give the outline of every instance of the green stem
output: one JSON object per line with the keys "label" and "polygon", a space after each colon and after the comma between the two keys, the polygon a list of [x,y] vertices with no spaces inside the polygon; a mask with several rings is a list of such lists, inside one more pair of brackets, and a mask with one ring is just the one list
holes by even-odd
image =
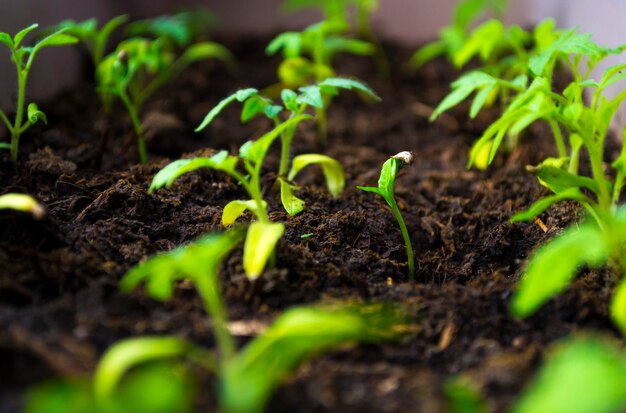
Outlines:
{"label": "green stem", "polygon": [[196,285],[203,302],[206,312],[212,317],[213,328],[217,345],[222,356],[222,364],[227,363],[235,354],[236,347],[234,341],[227,328],[227,319],[218,286],[215,278],[204,278],[196,281]]}
{"label": "green stem", "polygon": [[316,108],[317,124],[317,129],[318,143],[324,148],[327,144],[327,136],[328,132],[327,127],[327,120],[326,107]]}
{"label": "green stem", "polygon": [[138,148],[139,160],[142,165],[147,163],[147,152],[146,145],[144,137],[144,133],[138,113],[136,106],[132,103],[125,90],[121,88],[119,95],[128,112],[132,122],[134,130],[137,136],[137,144]]}
{"label": "green stem", "polygon": [[401,231],[406,248],[407,253],[408,267],[408,275],[410,281],[414,281],[414,254],[411,241],[409,235],[406,225],[395,200],[393,194],[387,201],[392,210],[392,212],[398,223]]}
{"label": "green stem", "polygon": [[608,183],[604,170],[602,155],[602,150],[598,151],[593,148],[588,148],[593,177],[599,186],[598,201],[599,206],[603,211],[610,212],[611,206],[611,195],[609,194]]}
{"label": "green stem", "polygon": [[24,113],[25,99],[25,89],[27,77],[27,72],[20,69],[20,61],[14,58],[17,67],[18,87],[18,97],[15,120],[11,133],[11,160],[16,163],[17,159],[19,142]]}
{"label": "green stem", "polygon": [[552,130],[559,155],[559,157],[563,158],[567,157],[567,153],[562,133],[558,124],[554,120],[550,120],[549,123]]}

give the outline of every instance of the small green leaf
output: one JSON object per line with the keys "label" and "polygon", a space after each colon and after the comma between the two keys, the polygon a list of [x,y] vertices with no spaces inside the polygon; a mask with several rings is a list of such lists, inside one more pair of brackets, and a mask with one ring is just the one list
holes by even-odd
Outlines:
{"label": "small green leaf", "polygon": [[547,164],[546,164],[544,160],[544,164],[534,167],[527,167],[528,170],[537,176],[541,184],[547,187],[555,193],[559,193],[570,188],[584,188],[588,189],[596,194],[600,193],[598,184],[596,181],[588,177],[575,175],[564,170],[559,167]]}
{"label": "small green leaf", "polygon": [[515,292],[511,304],[511,311],[517,317],[523,318],[529,316],[548,300],[565,289],[580,267],[585,264],[591,267],[596,267],[605,262],[609,253],[603,234],[598,228],[590,225],[582,225],[570,228],[537,250],[530,259],[527,267],[523,275],[518,288]]}
{"label": "small green leaf", "polygon": [[317,85],[323,90],[328,87],[343,89],[348,90],[355,90],[364,93],[370,97],[376,100],[381,100],[381,98],[368,86],[362,82],[354,79],[349,78],[337,77],[330,77],[325,79]]}
{"label": "small green leaf", "polygon": [[619,284],[614,292],[611,303],[610,309],[611,317],[616,325],[618,326],[621,331],[623,335],[626,335],[626,277]]}
{"label": "small green leaf", "polygon": [[219,113],[221,113],[224,108],[235,101],[243,102],[248,99],[252,97],[257,95],[258,90],[253,88],[246,88],[248,89],[243,89],[236,92],[219,102],[205,117],[199,126],[194,130],[197,132],[202,130],[208,126]]}
{"label": "small green leaf", "polygon": [[215,42],[203,42],[201,43],[197,43],[190,46],[185,50],[183,57],[184,60],[189,63],[211,58],[215,58],[227,63],[232,64],[235,60],[233,56],[227,48]]}
{"label": "small green leaf", "polygon": [[376,47],[371,43],[367,41],[339,36],[333,36],[327,38],[324,45],[328,52],[332,54],[344,52],[359,56],[368,56],[373,55],[376,51]]}
{"label": "small green leaf", "polygon": [[511,223],[515,223],[524,221],[528,221],[534,218],[556,203],[566,200],[576,200],[580,202],[587,202],[588,198],[577,188],[568,188],[554,195],[542,198],[525,211],[515,214],[510,220]]}
{"label": "small green leaf", "polygon": [[223,171],[227,173],[234,171],[239,159],[233,156],[229,156],[227,151],[221,151],[209,158],[205,158],[183,159],[172,162],[158,172],[153,179],[149,191],[151,194],[154,190],[166,187],[170,187],[176,179],[184,174],[203,168],[210,168]]}
{"label": "small green leaf", "polygon": [[25,37],[27,35],[32,31],[36,29],[40,25],[36,24],[34,24],[20,31],[14,36],[13,42],[13,46],[16,50],[20,46],[22,41]]}
{"label": "small green leaf", "polygon": [[324,105],[320,87],[316,85],[312,85],[310,86],[305,86],[298,89],[301,93],[297,98],[297,103],[300,104],[305,103],[308,105],[321,109]]}
{"label": "small green leaf", "polygon": [[12,49],[14,46],[13,41],[11,37],[8,33],[2,32],[0,32],[0,43],[4,43],[5,44],[10,48]]}
{"label": "small green leaf", "polygon": [[57,31],[43,39],[34,46],[33,54],[37,50],[38,50],[44,47],[53,46],[61,46],[73,44],[77,43],[78,39],[73,36],[66,34],[62,33],[61,31]]}
{"label": "small green leaf", "polygon": [[[230,202],[224,207],[222,215],[222,225],[227,226],[231,225],[247,210],[251,211],[256,215],[258,215],[258,207],[257,203],[253,200],[249,200],[245,201],[241,200],[235,200]],[[263,208],[266,209],[268,204],[263,200]]]}
{"label": "small green leaf", "polygon": [[443,55],[447,53],[448,48],[446,43],[442,41],[436,41],[426,45],[413,54],[409,62],[412,67],[418,69],[426,63],[438,57]]}
{"label": "small green leaf", "polygon": [[[444,112],[457,105],[463,101],[474,92],[486,88],[493,88],[498,84],[498,80],[489,74],[479,71],[473,71],[463,75],[451,84],[452,92],[443,99],[432,114],[429,120],[433,121]],[[481,96],[480,99],[485,99],[486,101],[487,96]],[[482,104],[478,103],[479,104],[482,108]]]}
{"label": "small green leaf", "polygon": [[27,114],[29,121],[31,124],[35,124],[37,121],[41,121],[45,124],[47,124],[47,120],[46,116],[43,112],[39,110],[37,104],[33,103],[30,103],[27,108]]}
{"label": "small green leaf", "polygon": [[283,54],[285,58],[290,58],[299,57],[301,53],[302,43],[302,37],[301,33],[293,32],[286,32],[280,34],[270,42],[265,51],[267,55],[275,55],[278,51],[283,50]]}
{"label": "small green leaf", "polygon": [[8,193],[9,194],[0,195],[0,209],[9,209],[29,213],[36,219],[41,219],[45,217],[46,213],[46,208],[35,200],[35,199],[28,195],[24,194]]}
{"label": "small green leaf", "polygon": [[283,109],[283,107],[278,105],[273,105],[271,100],[259,95],[257,95],[249,98],[245,101],[241,115],[241,121],[245,123],[260,114],[264,114],[267,118],[274,119]]}
{"label": "small green leaf", "polygon": [[6,150],[10,150],[11,149],[11,145],[10,143],[2,142],[0,144],[0,149]]}
{"label": "small green leaf", "polygon": [[281,92],[281,101],[282,99],[284,105],[288,110],[293,112],[297,111],[298,107],[298,104],[297,100],[298,96],[297,93],[289,89],[283,89]]}
{"label": "small green leaf", "polygon": [[249,227],[245,241],[243,262],[245,273],[250,280],[254,280],[262,274],[267,263],[274,250],[277,243],[283,235],[285,228],[282,223],[263,223],[255,220]]}
{"label": "small green leaf", "polygon": [[280,184],[281,192],[281,202],[283,206],[287,212],[290,216],[294,216],[303,211],[305,203],[303,200],[294,195],[293,190],[297,188],[282,178],[277,178]]}
{"label": "small green leaf", "polygon": [[112,346],[103,356],[96,370],[94,377],[94,394],[98,402],[103,406],[111,406],[114,401],[113,395],[116,388],[126,373],[134,367],[147,362],[184,356],[192,350],[194,347],[180,337],[144,337],[127,339]]}
{"label": "small green leaf", "polygon": [[598,339],[582,337],[571,340],[560,345],[542,367],[537,377],[513,409],[511,413],[536,413],[540,412],[561,413],[614,413],[626,409],[626,388],[623,383],[626,372],[626,360],[617,347]]}
{"label": "small green leaf", "polygon": [[288,175],[288,180],[293,180],[300,171],[310,165],[320,165],[323,171],[328,189],[331,194],[336,197],[342,194],[345,184],[345,177],[343,168],[340,162],[328,156],[319,154],[305,154],[297,156],[293,159],[292,168]]}
{"label": "small green leaf", "polygon": [[304,120],[312,119],[311,115],[298,115],[300,116],[293,117],[277,126],[272,130],[247,146],[245,153],[240,150],[241,158],[251,161],[255,164],[264,159],[267,152],[272,143],[277,139],[284,130],[290,127],[294,127]]}

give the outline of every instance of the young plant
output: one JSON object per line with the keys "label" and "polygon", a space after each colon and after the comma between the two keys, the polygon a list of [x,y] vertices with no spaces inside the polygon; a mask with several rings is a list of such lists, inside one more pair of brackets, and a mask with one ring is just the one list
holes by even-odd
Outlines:
{"label": "young plant", "polygon": [[[261,184],[261,169],[266,155],[272,143],[287,129],[295,128],[301,121],[312,118],[307,115],[299,115],[291,118],[281,124],[255,141],[249,141],[241,146],[238,157],[228,155],[227,151],[222,151],[210,157],[177,160],[164,167],[154,178],[150,188],[150,192],[163,187],[170,187],[176,179],[184,174],[203,168],[207,168],[225,172],[237,181],[246,191],[251,199],[230,201],[224,208],[222,216],[222,224],[226,226],[232,225],[247,209],[256,216],[257,221],[251,223],[248,229],[244,250],[244,269],[249,279],[255,279],[261,275],[267,262],[273,254],[276,245],[284,232],[284,224],[270,222],[267,210],[267,203],[263,200]],[[237,92],[240,99],[245,100],[246,95],[251,96],[256,93],[256,89],[248,89]],[[239,171],[237,167],[241,160],[244,167],[244,172]]]}
{"label": "young plant", "polygon": [[359,37],[368,41],[376,47],[373,57],[379,74],[384,79],[388,79],[389,75],[389,63],[381,44],[372,27],[371,20],[372,15],[379,7],[379,0],[326,0],[322,1],[310,0],[285,0],[283,8],[289,12],[310,8],[317,8],[321,9],[327,22],[333,20],[345,22],[349,22],[349,13],[351,6],[355,6],[355,23],[356,31]]}
{"label": "young plant", "polygon": [[[361,40],[348,38],[343,36],[348,24],[339,20],[327,20],[312,25],[301,32],[287,32],[279,35],[271,41],[266,50],[266,54],[273,55],[282,50],[284,59],[280,65],[278,71],[280,82],[276,87],[294,89],[314,83],[319,83],[336,75],[332,65],[333,59],[338,53],[346,52],[357,55],[371,55],[375,50],[372,44]],[[325,144],[327,139],[327,131],[326,108],[329,102],[324,100],[321,107],[316,108],[318,127],[318,139],[321,144]],[[324,99],[330,99],[329,95]]]}
{"label": "young plant", "polygon": [[0,209],[9,209],[29,213],[36,219],[43,219],[46,214],[46,210],[44,206],[39,203],[29,195],[12,193],[7,193],[9,194],[0,195]]}
{"label": "young plant", "polygon": [[410,281],[414,281],[414,255],[412,246],[408,231],[395,199],[395,181],[398,173],[405,164],[412,164],[414,157],[412,153],[405,151],[397,154],[391,157],[383,164],[378,183],[378,187],[373,187],[357,186],[358,189],[380,195],[387,203],[390,207],[394,216],[399,224],[407,252],[408,275]]}
{"label": "young plant", "polygon": [[[547,158],[539,166],[527,168],[538,177],[539,182],[555,193],[538,201],[527,210],[512,217],[511,222],[530,221],[555,203],[563,201],[577,201],[591,217],[590,221],[570,228],[538,250],[530,260],[518,289],[513,297],[512,310],[516,316],[527,317],[546,301],[566,287],[582,265],[597,268],[609,263],[617,275],[626,269],[626,255],[622,247],[626,241],[626,209],[619,206],[626,170],[626,148],[622,142],[622,152],[612,165],[615,170],[614,178],[604,168],[606,140],[610,125],[620,104],[626,99],[626,90],[609,99],[604,95],[607,87],[626,77],[622,70],[626,68],[626,63],[608,68],[599,82],[589,78],[590,71],[609,54],[620,53],[622,48],[608,49],[597,46],[588,35],[579,34],[571,30],[558,39],[546,52],[531,61],[531,69],[537,77],[533,83],[485,133],[477,145],[491,145],[488,162],[492,160],[504,134],[513,132],[517,133],[536,121],[543,120],[551,126],[557,145],[559,158]],[[558,59],[569,62],[574,79],[561,94],[551,91],[552,71]],[[611,315],[621,330],[626,334],[626,282],[622,281],[617,288],[611,304]],[[579,175],[579,160],[583,151],[587,153],[591,169],[591,176]],[[593,91],[591,101],[585,104],[584,93],[587,88]],[[583,72],[579,71],[579,63],[585,57],[587,64]],[[566,147],[564,135],[569,143]]]}
{"label": "young plant", "polygon": [[218,282],[218,272],[223,260],[243,238],[244,233],[239,227],[220,234],[211,234],[194,243],[154,257],[132,269],[122,280],[121,287],[124,291],[130,291],[145,282],[147,291],[154,298],[165,301],[172,296],[177,281],[186,279],[194,284],[211,319],[216,341],[217,352],[213,353],[178,338],[168,337],[133,338],[120,342],[107,351],[97,369],[94,380],[95,399],[101,404],[115,407],[115,394],[126,372],[138,365],[154,360],[184,358],[197,363],[217,375],[219,379],[218,396],[221,413],[261,413],[271,394],[288,373],[292,371],[304,360],[315,354],[355,342],[372,343],[397,339],[402,331],[399,314],[395,308],[378,305],[336,305],[332,307],[302,307],[289,310],[278,318],[263,334],[250,342],[244,349],[237,351],[234,340],[228,329],[228,322]]}
{"label": "young plant", "polygon": [[66,20],[57,25],[57,30],[63,30],[65,34],[75,37],[87,50],[91,58],[94,68],[98,67],[102,61],[105,55],[106,47],[111,35],[115,30],[128,21],[128,16],[122,15],[110,20],[99,29],[98,26],[98,20],[94,18],[79,22],[72,20]]}
{"label": "young plant", "polygon": [[100,91],[104,93],[109,93],[119,98],[128,112],[137,138],[140,164],[145,164],[147,160],[147,152],[143,129],[140,118],[141,110],[147,99],[162,86],[167,83],[194,62],[210,58],[216,58],[228,63],[232,61],[232,57],[229,51],[219,44],[211,42],[196,43],[186,48],[182,54],[178,56],[168,49],[161,40],[151,40],[139,38],[135,38],[121,42],[114,53],[105,58],[97,69],[97,79]]}
{"label": "young plant", "polygon": [[[440,31],[439,39],[426,45],[418,50],[410,59],[410,64],[414,67],[419,67],[439,56],[444,55],[458,67],[463,66],[476,51],[476,49],[480,49],[482,58],[489,49],[493,50],[499,44],[507,40],[502,26],[498,27],[493,21],[500,21],[508,5],[508,0],[462,0],[457,4],[454,14],[453,23]],[[490,14],[495,14],[497,19],[491,20],[479,27],[473,35],[471,33],[472,25],[479,17]],[[489,32],[497,36],[491,37],[484,36]],[[481,40],[488,42],[483,46],[479,45]]]}
{"label": "young plant", "polygon": [[[39,26],[34,24],[16,33],[12,38],[8,33],[0,32],[0,42],[6,45],[10,50],[12,60],[16,67],[18,94],[16,112],[12,123],[6,114],[0,109],[0,117],[11,135],[11,144],[0,143],[0,149],[9,149],[12,161],[16,163],[18,153],[20,137],[29,127],[39,121],[47,123],[46,115],[39,110],[37,104],[31,101],[26,107],[26,87],[29,74],[35,57],[42,48],[50,46],[61,46],[78,42],[75,38],[63,33],[63,30],[56,31],[37,42],[31,47],[25,47],[22,43],[25,37]],[[24,117],[26,114],[26,122]]]}
{"label": "young plant", "polygon": [[[207,114],[197,131],[203,130],[229,105],[236,101],[242,103],[241,121],[245,123],[257,116],[262,115],[273,121],[276,128],[291,119],[301,116],[311,107],[317,110],[324,109],[331,97],[337,95],[340,90],[354,90],[365,94],[373,99],[380,99],[369,87],[355,80],[344,78],[328,78],[316,84],[300,87],[297,92],[290,89],[282,89],[281,94],[281,103],[277,103],[268,98],[263,96],[255,89],[245,89],[238,91],[224,99]],[[297,123],[291,127],[284,128],[280,134],[281,144],[281,154],[278,174],[281,187],[281,199],[286,210],[292,215],[302,212],[303,201],[293,195],[294,186],[289,181],[293,180],[298,173],[307,166],[316,164],[321,166],[324,173],[329,190],[333,196],[339,196],[343,190],[345,180],[341,164],[335,160],[327,156],[316,154],[303,154],[294,158],[291,170],[289,164],[291,152],[291,146],[296,130]]]}

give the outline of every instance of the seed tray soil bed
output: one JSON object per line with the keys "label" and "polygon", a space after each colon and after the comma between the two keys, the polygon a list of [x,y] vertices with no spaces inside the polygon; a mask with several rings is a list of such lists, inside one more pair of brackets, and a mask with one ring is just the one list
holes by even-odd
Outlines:
{"label": "seed tray soil bed", "polygon": [[[299,194],[307,203],[304,212],[292,219],[281,209],[271,164],[264,175],[272,219],[286,223],[286,234],[279,244],[276,267],[252,283],[244,277],[240,250],[228,259],[221,271],[224,296],[241,345],[289,306],[320,301],[370,300],[400,303],[408,308],[415,332],[399,344],[360,346],[330,353],[306,363],[273,395],[268,412],[446,412],[444,384],[451,375],[462,374],[479,386],[493,412],[505,412],[531,378],[550,344],[574,331],[593,329],[614,336],[607,309],[610,293],[603,272],[584,272],[569,289],[523,323],[508,316],[507,306],[522,267],[531,250],[575,220],[578,208],[566,204],[542,214],[547,233],[536,223],[510,225],[507,219],[546,192],[523,168],[546,157],[544,129],[534,128],[518,149],[487,172],[465,171],[468,147],[496,114],[484,112],[475,122],[466,121],[463,107],[430,125],[427,112],[448,92],[448,84],[457,75],[446,62],[438,61],[410,75],[399,70],[388,84],[376,79],[368,60],[342,60],[339,73],[349,73],[367,81],[384,98],[380,104],[368,104],[352,96],[340,97],[329,111],[329,143],[325,153],[341,161],[346,169],[347,191],[336,200],[328,195],[318,174],[303,175]],[[277,61],[262,55],[265,39],[225,39],[221,39],[239,58],[239,69],[231,72],[214,61],[197,65],[148,103],[143,118],[148,132],[151,161],[138,167],[131,124],[120,107],[110,119],[104,116],[89,82],[40,105],[49,115],[49,128],[33,128],[23,139],[21,159],[16,168],[3,152],[0,164],[0,185],[4,191],[31,193],[48,207],[48,217],[40,222],[13,212],[0,213],[0,405],[2,411],[18,411],[24,391],[39,381],[59,376],[90,376],[103,350],[118,340],[133,335],[176,334],[211,347],[211,325],[191,285],[181,284],[174,299],[165,304],[152,301],[141,292],[125,295],[118,291],[118,281],[129,268],[154,253],[170,249],[219,228],[222,206],[246,194],[224,174],[206,171],[185,176],[172,189],[146,193],[153,175],[171,160],[221,149],[235,150],[241,143],[267,129],[262,121],[240,126],[237,109],[229,110],[201,135],[192,133],[206,112],[225,95],[241,87],[261,87],[274,83]],[[406,255],[398,226],[384,202],[354,187],[375,184],[384,159],[402,150],[415,151],[416,163],[404,169],[397,182],[397,194],[416,252],[416,283],[406,281]],[[316,150],[314,125],[302,125],[294,143],[298,154]],[[402,69],[412,49],[390,44],[388,48],[393,66]],[[198,411],[213,411],[214,396],[204,396]]]}

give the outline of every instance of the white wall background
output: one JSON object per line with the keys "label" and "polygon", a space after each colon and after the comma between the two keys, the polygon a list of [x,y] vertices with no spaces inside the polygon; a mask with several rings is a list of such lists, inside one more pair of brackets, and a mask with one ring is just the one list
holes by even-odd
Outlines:
{"label": "white wall background", "polygon": [[[207,6],[221,18],[221,31],[252,32],[262,32],[287,28],[299,28],[316,19],[316,15],[302,14],[288,16],[278,11],[282,0],[182,0],[0,0],[0,30],[12,33],[35,22],[43,26],[51,25],[68,18],[80,20],[95,16],[103,20],[126,13],[138,18],[170,12],[174,10],[194,5]],[[517,24],[530,25],[544,17],[554,17],[562,27],[580,26],[583,31],[593,32],[595,40],[611,46],[626,42],[626,0],[510,0],[510,10],[506,19]],[[375,18],[375,25],[381,35],[414,44],[433,38],[441,27],[449,23],[456,0],[381,0],[381,7]],[[57,50],[44,50],[37,58],[29,84],[29,96],[35,99],[44,95],[48,95],[70,84],[77,73],[77,52],[70,47]],[[11,99],[15,94],[15,73],[6,48],[0,48],[0,107],[11,110]]]}

